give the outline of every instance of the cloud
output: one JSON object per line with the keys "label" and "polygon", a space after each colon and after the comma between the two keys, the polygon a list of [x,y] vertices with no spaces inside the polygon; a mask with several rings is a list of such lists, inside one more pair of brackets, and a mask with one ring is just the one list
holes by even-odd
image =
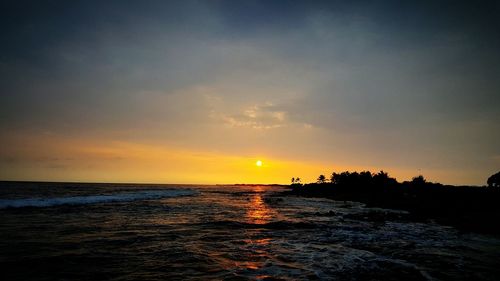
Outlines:
{"label": "cloud", "polygon": [[288,126],[286,118],[286,112],[277,110],[272,103],[269,102],[262,105],[255,105],[241,109],[239,113],[231,113],[227,114],[215,109],[212,110],[210,117],[218,121],[222,121],[227,126],[231,128],[243,128],[261,130],[266,130],[279,128]]}

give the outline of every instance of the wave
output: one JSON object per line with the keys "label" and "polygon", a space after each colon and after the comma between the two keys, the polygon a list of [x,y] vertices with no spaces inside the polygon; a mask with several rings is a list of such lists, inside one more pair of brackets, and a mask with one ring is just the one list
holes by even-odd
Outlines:
{"label": "wave", "polygon": [[204,227],[212,227],[216,228],[220,227],[226,229],[256,229],[254,228],[261,229],[285,230],[294,229],[305,229],[322,228],[326,225],[315,223],[302,222],[282,221],[277,221],[265,223],[260,224],[260,223],[243,222],[227,220],[223,220],[221,221],[205,222],[192,225],[200,225]]}
{"label": "wave", "polygon": [[149,200],[174,197],[194,195],[197,192],[190,190],[143,190],[145,191],[130,192],[114,194],[64,197],[42,198],[5,199],[0,199],[0,209],[11,208],[34,207],[48,207],[62,205],[77,205],[114,202],[123,202],[143,200]]}

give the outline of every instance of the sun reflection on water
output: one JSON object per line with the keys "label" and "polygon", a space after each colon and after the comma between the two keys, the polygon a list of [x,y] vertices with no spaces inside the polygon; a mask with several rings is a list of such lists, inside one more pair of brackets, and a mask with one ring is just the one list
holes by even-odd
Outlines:
{"label": "sun reflection on water", "polygon": [[[211,230],[204,227],[200,230],[200,240],[186,246],[192,252],[199,254],[207,255],[210,260],[222,269],[238,274],[250,274],[258,280],[264,278],[259,278],[260,274],[260,270],[266,267],[266,263],[271,257],[271,250],[273,243],[273,239],[268,232],[270,230],[264,225],[275,220],[280,217],[278,212],[270,206],[266,197],[269,193],[269,188],[265,186],[251,186],[250,188],[244,187],[238,190],[232,190],[231,196],[224,196],[219,193],[212,193],[217,195],[217,201],[206,200],[207,206],[213,206],[214,215],[211,219],[217,222],[226,222],[229,213],[231,220],[235,220],[234,229],[232,224],[227,228]],[[206,246],[200,251],[200,241],[205,241],[206,238],[212,241],[216,244]],[[232,210],[229,212],[220,212],[219,206],[224,206],[224,210]],[[237,247],[236,250],[228,251],[227,247]],[[240,222],[243,227],[238,229]]]}
{"label": "sun reflection on water", "polygon": [[251,198],[248,207],[247,205],[247,210],[246,215],[249,222],[256,224],[265,224],[269,222],[272,218],[272,212],[265,202],[262,195],[264,190],[263,187],[257,186],[254,190],[255,192]]}

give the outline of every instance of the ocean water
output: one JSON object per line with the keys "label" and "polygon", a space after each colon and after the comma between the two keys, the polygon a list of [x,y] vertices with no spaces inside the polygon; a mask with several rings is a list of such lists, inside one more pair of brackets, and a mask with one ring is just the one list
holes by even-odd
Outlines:
{"label": "ocean water", "polygon": [[417,222],[408,220],[405,212],[364,207],[360,203],[288,196],[281,194],[285,187],[259,186],[197,186],[52,183],[20,183],[2,182],[0,186],[0,265],[2,269],[2,280],[306,280],[500,280],[500,237],[471,233],[463,233],[451,227],[439,225],[431,221]]}

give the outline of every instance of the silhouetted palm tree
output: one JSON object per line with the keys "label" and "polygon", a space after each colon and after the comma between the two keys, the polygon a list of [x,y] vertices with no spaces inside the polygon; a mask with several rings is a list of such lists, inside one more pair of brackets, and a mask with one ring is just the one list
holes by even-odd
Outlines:
{"label": "silhouetted palm tree", "polygon": [[321,184],[326,182],[326,178],[325,176],[321,174],[318,178],[317,181],[317,182]]}

